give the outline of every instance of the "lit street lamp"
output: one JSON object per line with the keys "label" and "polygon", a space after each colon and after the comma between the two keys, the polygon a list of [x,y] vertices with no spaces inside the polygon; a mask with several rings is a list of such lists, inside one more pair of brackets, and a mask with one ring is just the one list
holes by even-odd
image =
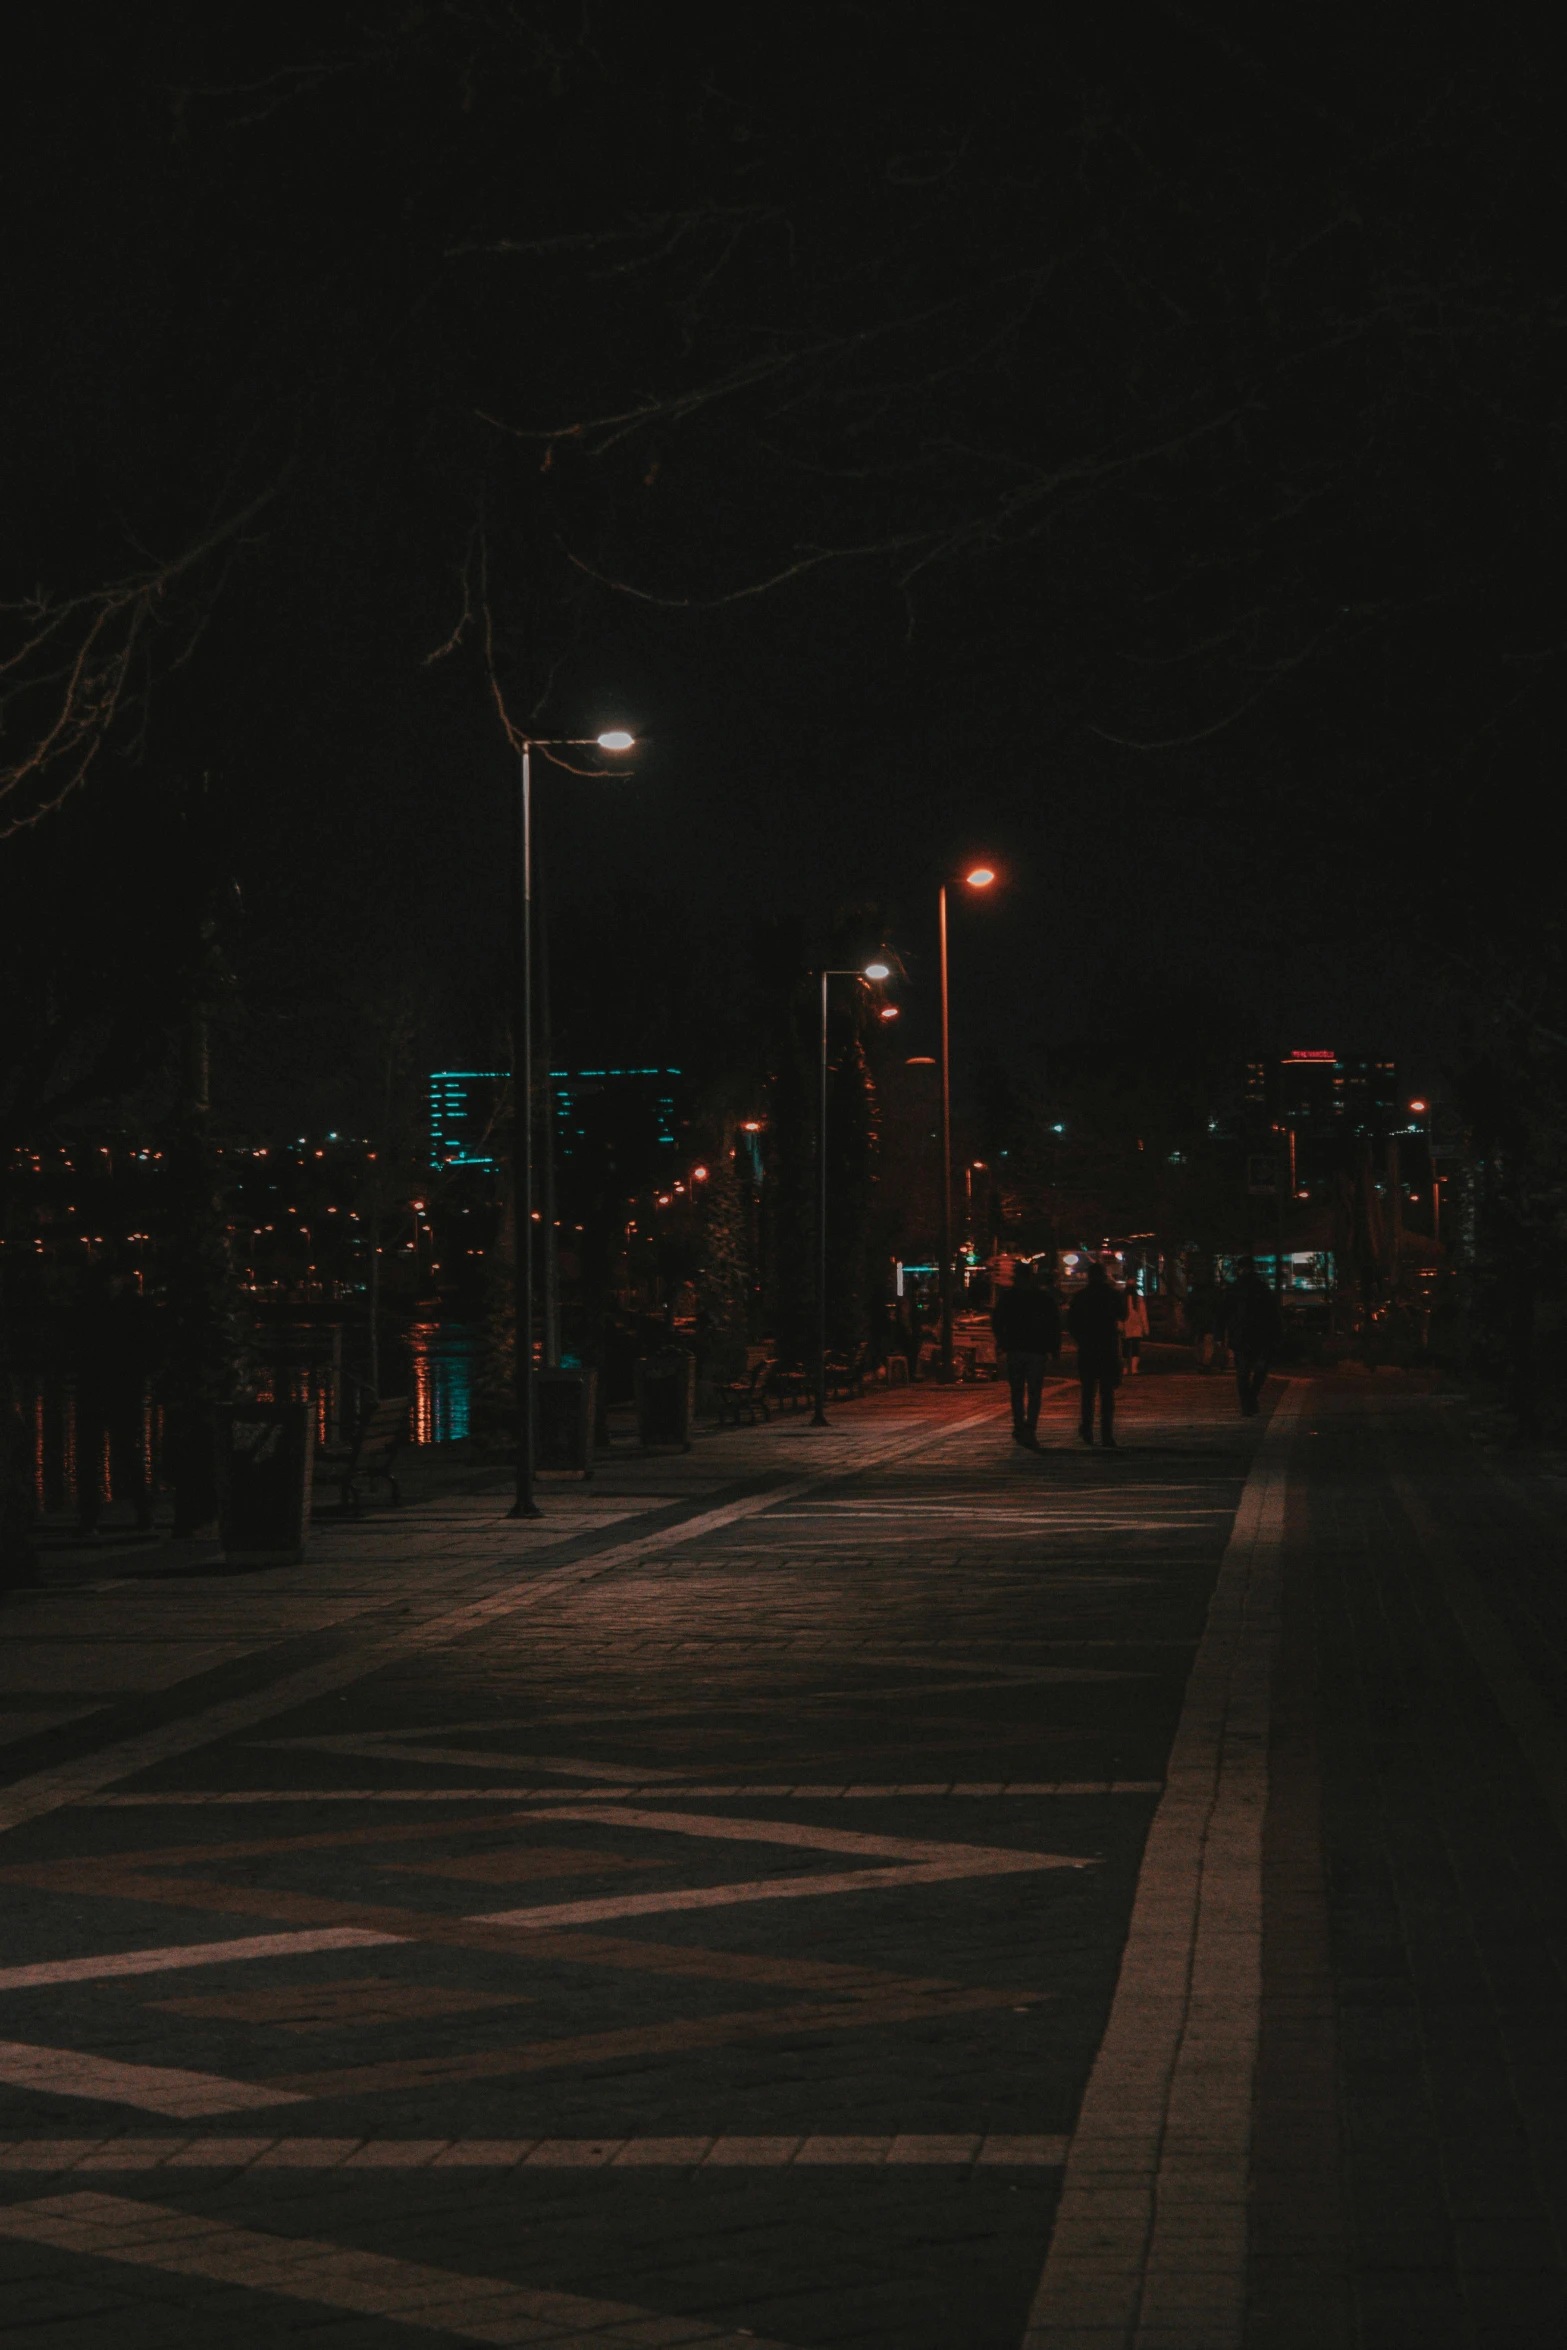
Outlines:
{"label": "lit street lamp", "polygon": [[533,1498],[532,1332],[533,1321],[532,974],[532,930],[531,753],[534,748],[550,753],[576,747],[621,754],[634,748],[634,737],[623,730],[612,730],[591,738],[537,738],[524,735],[520,740],[520,785],[514,858],[512,1120],[511,1165],[515,1230],[515,1406],[517,1450],[515,1498],[509,1516],[529,1519],[541,1515]]}
{"label": "lit street lamp", "polygon": [[827,1115],[829,979],[834,976],[848,976],[870,981],[882,981],[890,977],[890,965],[877,959],[861,968],[837,967],[820,972],[820,1037],[817,1151],[818,1162],[817,1313],[815,1379],[815,1406],[810,1426],[827,1427],[825,1411],[827,1292]]}
{"label": "lit street lamp", "polygon": [[[941,1309],[940,1376],[943,1382],[951,1382],[954,1368],[952,1271],[953,1265],[951,1091],[948,954],[947,881],[941,883],[938,905],[939,914],[942,1132],[942,1199],[940,1241],[940,1301]],[[960,876],[965,886],[976,891],[990,887],[998,877],[993,868],[978,863]]]}

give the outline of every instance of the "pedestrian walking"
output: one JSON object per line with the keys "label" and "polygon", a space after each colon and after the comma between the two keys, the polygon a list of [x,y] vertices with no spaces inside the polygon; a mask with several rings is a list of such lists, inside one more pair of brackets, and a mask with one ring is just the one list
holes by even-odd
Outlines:
{"label": "pedestrian walking", "polygon": [[1282,1332],[1282,1319],[1277,1298],[1260,1277],[1254,1259],[1249,1257],[1239,1260],[1237,1281],[1231,1286],[1225,1301],[1225,1331],[1233,1352],[1237,1390],[1243,1416],[1254,1416],[1259,1412],[1261,1391],[1275,1356]]}
{"label": "pedestrian walking", "polygon": [[1121,1327],[1126,1311],[1126,1295],[1111,1286],[1105,1266],[1098,1261],[1089,1267],[1086,1284],[1072,1301],[1067,1320],[1076,1345],[1081,1394],[1081,1440],[1094,1443],[1094,1410],[1097,1397],[1101,1444],[1114,1449],[1114,1394],[1121,1375]]}
{"label": "pedestrian walking", "polygon": [[1122,1326],[1123,1361],[1127,1374],[1136,1374],[1140,1368],[1140,1350],[1149,1330],[1149,1319],[1146,1301],[1135,1282],[1129,1282],[1125,1294],[1126,1315]]}
{"label": "pedestrian walking", "polygon": [[1014,1441],[1037,1451],[1037,1424],[1044,1376],[1049,1358],[1060,1355],[1061,1333],[1060,1307],[1053,1291],[1039,1286],[1032,1263],[1018,1261],[1011,1286],[1000,1290],[990,1319],[998,1350],[1004,1355],[1011,1396]]}

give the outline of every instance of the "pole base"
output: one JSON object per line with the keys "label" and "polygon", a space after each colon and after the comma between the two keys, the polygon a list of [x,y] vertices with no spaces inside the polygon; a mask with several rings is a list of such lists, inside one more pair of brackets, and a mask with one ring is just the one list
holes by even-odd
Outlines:
{"label": "pole base", "polygon": [[540,1519],[544,1514],[536,1504],[515,1502],[507,1514],[509,1520]]}
{"label": "pole base", "polygon": [[831,1424],[819,1407],[813,1414],[808,1425],[812,1428],[828,1428]]}

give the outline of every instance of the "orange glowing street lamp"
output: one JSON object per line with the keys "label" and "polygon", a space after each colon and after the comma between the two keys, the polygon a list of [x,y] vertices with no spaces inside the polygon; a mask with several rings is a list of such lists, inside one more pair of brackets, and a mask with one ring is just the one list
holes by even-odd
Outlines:
{"label": "orange glowing street lamp", "polygon": [[[940,1250],[940,1379],[949,1383],[953,1376],[953,1254],[951,1093],[947,882],[942,881],[938,899],[940,1000],[942,1129],[942,1188]],[[981,892],[995,884],[999,876],[994,868],[979,861],[958,876],[966,888]]]}

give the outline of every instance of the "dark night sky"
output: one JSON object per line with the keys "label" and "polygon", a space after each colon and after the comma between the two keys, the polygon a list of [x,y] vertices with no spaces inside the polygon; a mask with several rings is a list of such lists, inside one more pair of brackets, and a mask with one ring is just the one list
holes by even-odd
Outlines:
{"label": "dark night sky", "polygon": [[[775,918],[814,938],[848,905],[908,953],[910,1050],[930,1015],[934,885],[948,859],[983,847],[1010,882],[958,935],[958,1021],[972,1059],[1210,1078],[1254,1044],[1391,1045],[1430,1070],[1468,1047],[1457,1004],[1555,910],[1539,815],[1563,653],[1560,206],[1553,95],[1519,21],[1479,30],[1348,14],[1263,23],[1239,8],[1000,12],[518,7],[479,1],[213,22],[210,10],[59,11],[12,99],[5,593],[77,593],[168,559],[269,489],[254,523],[160,597],[130,704],[68,812],[0,850],[12,935],[69,959],[110,902],[128,956],[221,871],[244,889],[230,941],[244,989],[225,1064],[232,1106],[247,1117],[334,1123],[352,1118],[354,997],[411,973],[442,1057],[494,1051],[508,759],[486,685],[478,622],[433,666],[485,564],[498,674],[515,713],[567,734],[623,721],[650,739],[634,782],[558,785],[543,813],[564,1039],[583,1054],[653,1049],[715,1062],[745,1014],[758,935]],[[717,600],[803,562],[771,592]],[[12,714],[13,751],[48,696]]]}

